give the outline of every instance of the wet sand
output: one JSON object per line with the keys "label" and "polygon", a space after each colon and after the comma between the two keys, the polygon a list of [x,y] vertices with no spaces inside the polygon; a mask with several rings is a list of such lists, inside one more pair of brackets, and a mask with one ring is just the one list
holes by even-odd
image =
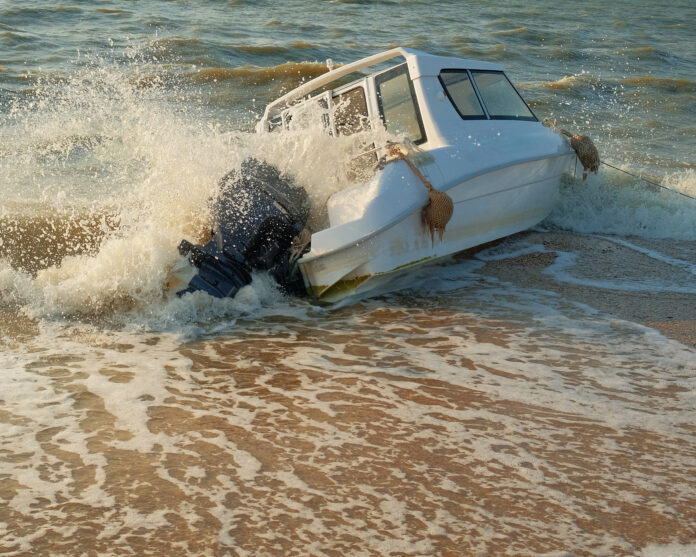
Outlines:
{"label": "wet sand", "polygon": [[[89,452],[107,460],[103,471],[61,446],[56,427],[38,431],[35,436],[47,458],[36,470],[47,481],[65,482],[70,494],[35,499],[25,514],[4,506],[0,518],[12,531],[0,547],[8,555],[86,554],[297,555],[532,555],[568,550],[574,555],[634,555],[649,544],[694,541],[696,518],[696,482],[682,459],[696,460],[694,446],[636,427],[621,432],[596,419],[486,395],[475,389],[424,378],[405,378],[378,371],[359,377],[332,378],[332,370],[298,372],[276,368],[271,372],[237,370],[229,383],[224,363],[197,356],[191,371],[204,389],[195,395],[173,392],[171,400],[148,408],[148,431],[173,442],[173,447],[155,446],[148,452],[116,448],[117,441],[130,439],[95,395],[75,392],[75,406],[85,414],[80,426],[88,435]],[[219,356],[257,358],[257,347],[229,343],[216,349]],[[7,501],[21,493],[22,479],[3,478],[0,496]],[[224,408],[212,402],[204,387],[231,389]],[[105,500],[88,500],[99,469]],[[310,401],[316,386],[321,386],[319,407]],[[249,421],[241,426],[234,415],[251,412]],[[14,457],[19,469],[30,457],[23,455]],[[653,400],[644,411],[661,412]],[[263,360],[282,359],[283,349]],[[23,546],[12,542],[23,537]]]}
{"label": "wet sand", "polygon": [[[594,337],[549,323],[534,324],[515,314],[518,302],[497,316],[492,300],[516,294],[523,287],[546,287],[541,269],[551,261],[547,253],[520,263],[520,257],[488,264],[477,272],[515,281],[515,288],[492,291],[477,312],[478,292],[454,307],[467,289],[417,299],[405,293],[368,301],[311,318],[276,315],[263,318],[240,318],[233,330],[176,346],[160,335],[134,335],[106,341],[100,336],[71,334],[72,353],[39,350],[21,375],[24,404],[6,399],[0,413],[6,441],[0,451],[1,555],[448,555],[639,555],[646,546],[696,542],[696,429],[693,424],[693,351],[676,354],[678,345],[643,347],[644,332],[611,322]],[[570,288],[563,295],[590,305],[594,297]],[[625,304],[630,297],[617,296],[602,307]],[[556,237],[567,250],[569,238]]]}
{"label": "wet sand", "polygon": [[[588,236],[569,233],[544,231],[543,233],[528,232],[517,236],[524,238],[526,243],[543,245],[547,252],[526,254],[497,261],[487,261],[481,272],[524,288],[540,289],[555,293],[564,299],[588,305],[602,312],[656,329],[665,335],[691,346],[696,346],[696,293],[631,291],[560,282],[554,278],[553,274],[545,273],[556,260],[559,252],[571,252],[581,255],[573,270],[581,279],[583,275],[590,280],[622,280],[647,276],[662,278],[668,273],[671,277],[680,270],[671,268],[661,273],[661,265],[645,255],[625,246],[599,236]],[[691,261],[696,250],[696,242],[672,242],[675,258]],[[670,242],[632,238],[631,242],[648,250],[657,241],[662,252],[668,251]],[[683,273],[682,282],[696,284],[692,274]],[[470,257],[476,254],[466,254]]]}

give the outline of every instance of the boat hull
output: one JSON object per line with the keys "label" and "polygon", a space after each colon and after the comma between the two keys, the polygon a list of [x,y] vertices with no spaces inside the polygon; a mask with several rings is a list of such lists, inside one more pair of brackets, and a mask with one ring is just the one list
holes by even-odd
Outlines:
{"label": "boat hull", "polygon": [[299,262],[308,292],[320,300],[332,302],[387,286],[395,276],[406,270],[515,233],[535,225],[549,214],[557,200],[561,178],[572,158],[569,154],[555,154],[550,156],[514,163],[470,177],[446,190],[454,203],[454,211],[442,238],[431,238],[430,231],[423,225],[422,205],[386,227],[338,249],[322,253],[309,253]]}

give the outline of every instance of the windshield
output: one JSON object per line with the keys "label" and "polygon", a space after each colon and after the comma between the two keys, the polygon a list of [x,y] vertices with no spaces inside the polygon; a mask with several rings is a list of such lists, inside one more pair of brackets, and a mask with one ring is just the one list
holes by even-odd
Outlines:
{"label": "windshield", "polygon": [[454,70],[446,69],[441,71],[439,78],[450,100],[461,117],[465,119],[499,119],[536,120],[536,118],[504,73],[500,71],[468,70]]}

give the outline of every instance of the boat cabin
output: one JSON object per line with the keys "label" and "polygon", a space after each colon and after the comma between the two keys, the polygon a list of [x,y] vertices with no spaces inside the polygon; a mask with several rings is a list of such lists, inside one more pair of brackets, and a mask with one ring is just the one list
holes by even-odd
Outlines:
{"label": "boat cabin", "polygon": [[[292,91],[268,106],[259,126],[259,131],[270,131],[280,128],[291,129],[295,123],[307,124],[306,118],[314,119],[321,118],[322,127],[331,135],[348,135],[382,125],[390,134],[400,138],[406,137],[412,142],[427,149],[451,143],[452,137],[477,121],[506,120],[538,121],[535,116],[505,74],[502,66],[492,63],[431,55],[406,48],[397,48],[330,71]],[[330,89],[345,76],[398,57],[405,59],[402,63],[368,75],[345,85]],[[469,126],[461,127],[462,120],[467,121]]]}

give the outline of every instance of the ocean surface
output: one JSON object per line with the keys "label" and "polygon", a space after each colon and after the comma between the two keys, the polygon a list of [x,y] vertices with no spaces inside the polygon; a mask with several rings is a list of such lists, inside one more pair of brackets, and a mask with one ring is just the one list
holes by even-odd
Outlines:
{"label": "ocean surface", "polygon": [[[400,555],[633,555],[652,557],[696,555],[696,186],[696,11],[692,1],[489,2],[429,1],[69,1],[0,1],[0,555]],[[166,287],[181,238],[200,239],[209,223],[207,203],[221,177],[252,155],[291,173],[319,200],[343,185],[352,146],[316,133],[256,136],[253,128],[268,101],[326,70],[325,59],[344,64],[395,46],[501,63],[539,118],[592,137],[607,165],[583,182],[578,173],[564,181],[556,210],[534,229],[416,271],[393,285],[394,291],[332,307],[285,296],[263,272],[234,299],[170,295]]]}

